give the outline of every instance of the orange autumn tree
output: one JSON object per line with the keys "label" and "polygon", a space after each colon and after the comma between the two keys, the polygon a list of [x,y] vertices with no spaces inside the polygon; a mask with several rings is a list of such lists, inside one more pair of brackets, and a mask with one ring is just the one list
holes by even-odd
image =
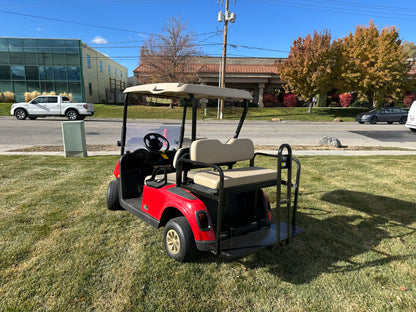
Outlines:
{"label": "orange autumn tree", "polygon": [[343,91],[354,91],[358,92],[359,96],[365,98],[374,105],[379,103],[380,105],[389,100],[392,100],[397,102],[401,101],[406,91],[411,89],[413,83],[408,74],[412,66],[413,62],[408,59],[408,53],[405,52],[399,38],[399,33],[396,27],[384,27],[380,32],[372,20],[370,20],[369,26],[357,26],[355,32],[350,34],[337,42],[342,50],[342,58],[339,64],[340,68],[340,74],[339,79],[341,83]]}
{"label": "orange autumn tree", "polygon": [[322,95],[322,98],[326,98],[326,93],[331,90],[334,85],[334,81],[336,74],[336,70],[337,46],[331,43],[331,36],[330,31],[326,30],[320,33],[316,31],[312,35],[308,34],[305,38],[299,37],[294,41],[290,49],[289,57],[284,63],[279,65],[280,72],[282,81],[286,83],[287,88],[295,92],[302,100],[309,100],[317,94]]}

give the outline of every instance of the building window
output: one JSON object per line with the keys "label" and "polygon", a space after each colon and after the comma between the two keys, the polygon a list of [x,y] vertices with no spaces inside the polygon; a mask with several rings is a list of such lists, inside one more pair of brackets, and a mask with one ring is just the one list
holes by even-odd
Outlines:
{"label": "building window", "polygon": [[89,91],[89,95],[92,95],[92,83],[89,83],[88,86]]}
{"label": "building window", "polygon": [[100,68],[100,72],[103,72],[103,65],[101,60],[99,63]]}
{"label": "building window", "polygon": [[73,67],[67,67],[68,79],[70,81],[80,81],[81,74],[80,69],[80,67],[75,67],[75,66]]}
{"label": "building window", "polygon": [[115,73],[115,77],[117,77],[117,69],[115,67],[114,71]]}
{"label": "building window", "polygon": [[[0,66],[0,80],[9,80],[11,79],[10,70],[10,66]],[[2,91],[4,91],[3,89]]]}
{"label": "building window", "polygon": [[120,79],[124,78],[123,77],[122,71],[120,71]]}
{"label": "building window", "polygon": [[90,68],[91,68],[91,60],[89,55],[87,55],[87,67]]}
{"label": "building window", "polygon": [[25,80],[25,67],[22,65],[13,65],[9,68],[11,68],[12,79],[15,80]]}
{"label": "building window", "polygon": [[111,69],[109,64],[108,67],[108,75],[111,75]]}

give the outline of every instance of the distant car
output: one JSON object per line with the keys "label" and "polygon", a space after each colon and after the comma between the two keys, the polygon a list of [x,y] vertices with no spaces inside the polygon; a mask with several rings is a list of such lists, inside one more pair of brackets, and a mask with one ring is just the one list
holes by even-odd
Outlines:
{"label": "distant car", "polygon": [[380,111],[374,110],[356,115],[355,120],[362,124],[368,122],[371,124],[375,124],[378,122],[386,122],[390,124],[394,122],[398,122],[401,124],[405,124],[407,119],[408,113],[407,109],[393,107],[389,107],[381,110]]}

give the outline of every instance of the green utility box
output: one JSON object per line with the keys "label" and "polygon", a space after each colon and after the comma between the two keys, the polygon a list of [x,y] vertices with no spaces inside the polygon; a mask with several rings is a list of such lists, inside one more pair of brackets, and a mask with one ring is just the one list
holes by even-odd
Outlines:
{"label": "green utility box", "polygon": [[84,125],[84,121],[63,121],[62,124],[62,132],[64,149],[65,157],[87,157],[87,151]]}

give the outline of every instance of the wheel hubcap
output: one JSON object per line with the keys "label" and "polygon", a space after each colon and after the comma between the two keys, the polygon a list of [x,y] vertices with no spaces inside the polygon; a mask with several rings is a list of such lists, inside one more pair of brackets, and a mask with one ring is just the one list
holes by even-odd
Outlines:
{"label": "wheel hubcap", "polygon": [[168,231],[166,236],[166,240],[169,251],[173,254],[177,254],[180,250],[180,240],[178,235],[176,231],[172,229]]}
{"label": "wheel hubcap", "polygon": [[19,110],[17,113],[17,117],[20,119],[22,119],[24,116],[25,115],[24,112]]}

